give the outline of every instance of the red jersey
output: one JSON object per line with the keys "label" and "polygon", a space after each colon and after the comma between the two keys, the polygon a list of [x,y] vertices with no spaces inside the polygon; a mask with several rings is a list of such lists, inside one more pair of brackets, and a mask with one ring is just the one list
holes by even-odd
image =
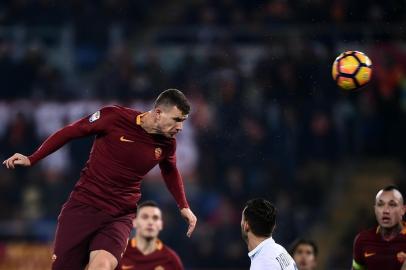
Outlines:
{"label": "red jersey", "polygon": [[32,165],[41,159],[55,151],[69,141],[73,139],[91,135],[95,135],[95,139],[87,162],[81,173],[80,178],[69,197],[100,209],[112,215],[121,215],[133,212],[135,213],[137,204],[141,196],[140,188],[142,178],[155,166],[159,164],[164,181],[181,209],[188,206],[185,196],[182,179],[176,165],[176,139],[157,134],[148,134],[140,125],[141,112],[118,106],[109,106],[103,108],[90,116],[81,119],[74,123],[63,128],[52,135],[42,144],[38,150],[29,157]]}
{"label": "red jersey", "polygon": [[134,238],[129,241],[129,243],[118,268],[116,269],[123,270],[128,270],[132,269],[137,270],[182,270],[184,269],[181,261],[178,255],[171,249],[163,244],[161,241],[157,240],[157,246],[156,250],[152,253],[147,255],[142,254],[136,245],[136,239]]}
{"label": "red jersey", "polygon": [[400,270],[403,263],[403,261],[396,256],[402,252],[406,252],[406,226],[394,239],[387,241],[382,238],[379,225],[378,227],[367,230],[360,233],[355,237],[353,252],[353,258],[356,263],[365,267],[369,270]]}

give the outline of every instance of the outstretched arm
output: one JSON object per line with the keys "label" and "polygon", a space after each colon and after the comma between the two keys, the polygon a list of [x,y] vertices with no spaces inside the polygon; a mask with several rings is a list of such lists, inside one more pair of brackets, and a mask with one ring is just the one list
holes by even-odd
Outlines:
{"label": "outstretched arm", "polygon": [[15,165],[24,166],[32,166],[40,160],[54,152],[73,139],[104,132],[109,127],[114,115],[113,111],[115,107],[106,107],[101,110],[87,117],[81,119],[59,130],[47,138],[39,148],[31,155],[27,157],[27,156],[17,153],[4,161],[3,163],[7,168],[14,169]]}
{"label": "outstretched arm", "polygon": [[14,155],[4,161],[3,160],[3,165],[4,165],[9,169],[14,169],[15,167],[15,165],[23,166],[24,167],[31,166],[31,163],[27,156],[23,155],[19,153],[15,153]]}

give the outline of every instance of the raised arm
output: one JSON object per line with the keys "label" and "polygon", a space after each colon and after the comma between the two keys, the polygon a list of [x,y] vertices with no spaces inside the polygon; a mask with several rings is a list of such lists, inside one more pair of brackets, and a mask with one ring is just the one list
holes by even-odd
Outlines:
{"label": "raised arm", "polygon": [[73,139],[95,134],[103,133],[107,130],[114,118],[114,113],[115,107],[111,106],[109,107],[105,107],[91,115],[83,118],[71,124],[64,127],[48,137],[38,149],[33,154],[28,157],[20,153],[16,153],[12,156],[4,161],[3,163],[7,168],[14,169],[15,165],[24,166],[31,166],[35,164],[40,160],[54,152]]}

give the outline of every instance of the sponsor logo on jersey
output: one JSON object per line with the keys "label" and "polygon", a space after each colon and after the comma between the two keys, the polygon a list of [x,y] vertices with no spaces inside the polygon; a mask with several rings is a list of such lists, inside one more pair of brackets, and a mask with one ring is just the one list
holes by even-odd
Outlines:
{"label": "sponsor logo on jersey", "polygon": [[89,122],[91,123],[99,119],[100,117],[100,111],[98,111],[96,112],[89,117]]}
{"label": "sponsor logo on jersey", "polygon": [[125,142],[135,142],[133,140],[127,139],[123,136],[121,136],[120,139],[120,141]]}
{"label": "sponsor logo on jersey", "polygon": [[370,257],[376,254],[375,252],[365,252],[364,255],[365,258]]}

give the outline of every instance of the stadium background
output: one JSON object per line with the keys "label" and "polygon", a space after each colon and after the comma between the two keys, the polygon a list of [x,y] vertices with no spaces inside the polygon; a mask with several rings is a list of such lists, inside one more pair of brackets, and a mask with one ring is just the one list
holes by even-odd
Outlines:
{"label": "stadium background", "polygon": [[[320,247],[320,269],[350,269],[353,238],[358,231],[375,224],[372,208],[374,193],[388,183],[397,183],[405,193],[406,127],[406,48],[405,40],[406,6],[404,1],[297,0],[240,1],[224,0],[211,1],[115,0],[91,1],[9,0],[0,2],[0,159],[4,159],[14,152],[30,153],[52,132],[75,119],[92,113],[103,105],[118,104],[146,110],[154,97],[165,88],[178,88],[186,93],[194,106],[191,118],[179,138],[178,158],[191,206],[199,218],[198,226],[191,240],[185,237],[186,227],[157,172],[152,172],[143,183],[143,198],[156,199],[164,208],[165,227],[161,238],[179,253],[187,269],[248,269],[247,249],[240,236],[240,211],[247,198],[263,196],[274,202],[279,210],[275,239],[287,247],[297,237],[313,238]],[[0,170],[0,269],[49,270],[49,251],[59,210],[77,179],[91,145],[91,138],[72,142],[31,169]],[[351,94],[338,90],[331,79],[330,70],[332,62],[341,51],[350,49],[364,51],[372,59],[374,66],[373,82],[366,88]]]}

